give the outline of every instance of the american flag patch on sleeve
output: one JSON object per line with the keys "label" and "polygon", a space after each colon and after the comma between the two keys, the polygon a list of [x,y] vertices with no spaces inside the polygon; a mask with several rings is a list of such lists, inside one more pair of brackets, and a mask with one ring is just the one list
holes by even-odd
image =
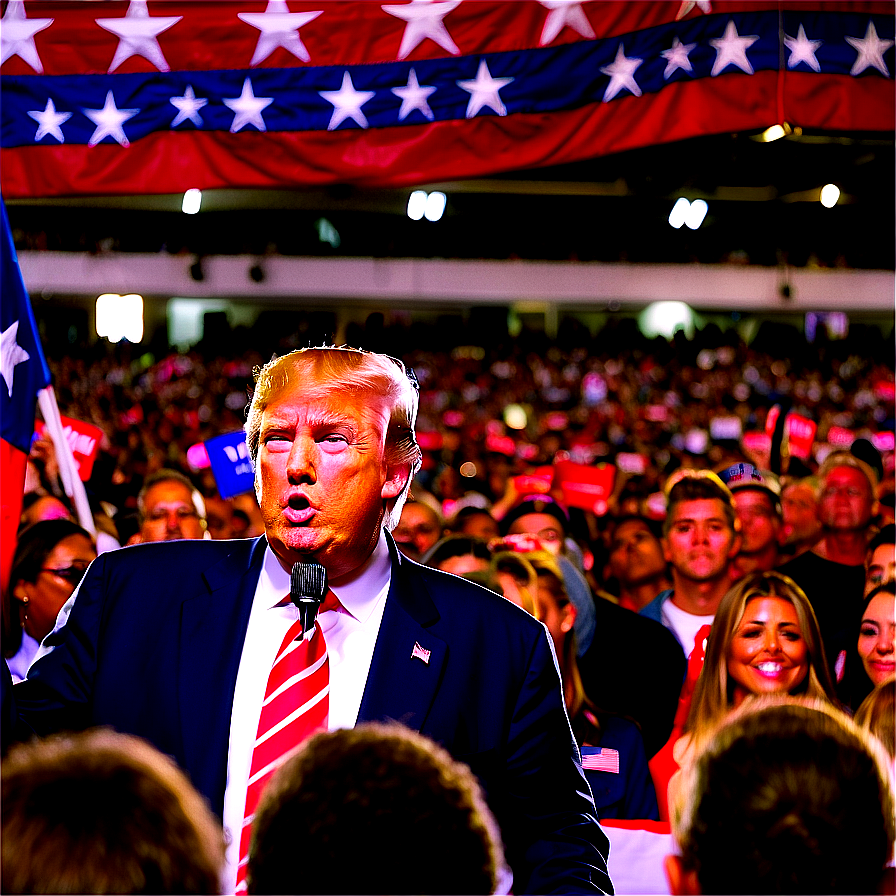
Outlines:
{"label": "american flag patch on sleeve", "polygon": [[600,748],[584,747],[582,750],[582,767],[587,770],[601,771],[619,774],[620,770],[619,757],[619,751],[608,748]]}

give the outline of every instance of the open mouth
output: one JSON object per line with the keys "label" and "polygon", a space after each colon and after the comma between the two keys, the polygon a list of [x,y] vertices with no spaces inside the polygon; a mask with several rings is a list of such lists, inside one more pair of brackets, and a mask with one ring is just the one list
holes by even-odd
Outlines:
{"label": "open mouth", "polygon": [[783,669],[782,664],[774,662],[764,662],[759,664],[755,667],[760,674],[766,677],[774,678],[780,675]]}
{"label": "open mouth", "polygon": [[315,512],[307,498],[303,495],[293,495],[288,500],[287,505],[284,509],[283,514],[288,521],[294,524],[301,524],[306,522],[311,519]]}

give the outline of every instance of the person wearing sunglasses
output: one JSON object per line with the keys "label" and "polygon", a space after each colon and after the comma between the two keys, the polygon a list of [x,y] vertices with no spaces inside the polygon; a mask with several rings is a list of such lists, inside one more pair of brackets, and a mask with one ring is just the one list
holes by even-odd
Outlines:
{"label": "person wearing sunglasses", "polygon": [[3,651],[14,680],[24,679],[41,641],[53,628],[59,611],[81,581],[91,561],[97,556],[93,540],[87,531],[67,518],[38,521],[20,532],[12,563],[9,587],[4,594],[2,609]]}

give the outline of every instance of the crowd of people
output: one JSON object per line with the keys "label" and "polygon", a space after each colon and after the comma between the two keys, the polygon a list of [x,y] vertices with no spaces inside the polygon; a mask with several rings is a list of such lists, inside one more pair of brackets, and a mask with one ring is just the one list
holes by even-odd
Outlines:
{"label": "crowd of people", "polygon": [[[408,334],[377,330],[379,342],[412,368],[420,405],[416,423],[421,462],[391,533],[401,554],[428,567],[470,579],[545,623],[557,663],[564,703],[600,820],[671,822],[681,855],[667,870],[672,892],[714,891],[736,860],[721,861],[720,845],[699,840],[726,810],[724,800],[709,801],[708,774],[722,775],[746,738],[763,757],[759,773],[772,780],[789,755],[779,744],[797,736],[872,757],[863,772],[851,766],[842,788],[861,778],[880,805],[881,835],[857,858],[864,880],[885,882],[884,866],[892,864],[893,695],[896,666],[892,345],[879,353],[853,340],[774,346],[779,331],[762,333],[750,344],[710,327],[693,340],[651,341],[622,326],[594,337],[574,328],[550,344],[540,335],[442,350],[397,347]],[[191,446],[242,428],[260,355],[210,356],[200,348],[153,361],[111,353],[93,363],[77,356],[50,361],[62,413],[100,426],[105,432],[88,486],[98,536],[78,528],[56,472],[51,443],[35,442],[12,577],[3,597],[3,649],[15,681],[27,678],[29,665],[48,651],[72,608],[71,596],[94,556],[131,544],[271,535],[269,510],[250,493],[222,499],[210,467],[197,464]],[[761,811],[752,836],[776,838],[775,861],[742,886],[752,892],[848,892],[827,840],[806,820],[821,810],[800,789],[818,791],[811,776]],[[499,886],[503,858],[493,819],[476,788],[463,783],[478,850],[477,883],[452,879],[468,893]],[[559,470],[567,464],[608,471],[589,503],[572,497]],[[812,447],[805,451],[785,422],[789,416],[815,424]],[[841,769],[820,746],[816,777],[835,780]],[[341,804],[355,797],[326,791],[321,798]],[[746,804],[734,781],[729,805]],[[739,822],[732,807],[723,824]],[[795,868],[787,881],[788,848]]]}

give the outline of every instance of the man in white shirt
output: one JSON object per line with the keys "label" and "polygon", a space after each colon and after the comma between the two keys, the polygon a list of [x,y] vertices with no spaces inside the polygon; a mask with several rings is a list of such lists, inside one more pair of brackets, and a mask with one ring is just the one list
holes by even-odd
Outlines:
{"label": "man in white shirt", "polygon": [[673,588],[660,593],[657,598],[641,610],[641,614],[661,622],[675,634],[687,657],[693,650],[697,634],[704,625],[711,625],[719,603],[731,584],[731,565],[740,548],[741,538],[732,493],[715,474],[709,471],[684,469],[672,475],[666,485],[667,513],[663,528],[663,551],[672,572]]}
{"label": "man in white shirt", "polygon": [[[289,572],[297,561],[323,564],[339,606],[319,614],[329,658],[329,728],[348,727],[365,720],[396,720],[431,737],[473,769],[501,826],[515,892],[610,892],[606,866],[607,841],[599,827],[564,710],[556,662],[544,627],[511,603],[464,580],[420,566],[400,555],[387,532],[396,522],[421,456],[413,430],[417,408],[417,382],[398,360],[350,348],[304,349],[274,360],[260,372],[245,428],[266,535],[256,540],[169,542],[143,545],[105,556],[88,571],[66,624],[51,634],[28,682],[14,687],[4,678],[3,736],[8,740],[19,719],[41,734],[64,727],[106,725],[145,737],[177,760],[222,819],[233,844],[240,840],[248,781],[267,681],[277,650],[299,613],[289,602]],[[237,847],[231,845],[225,887],[233,893]]]}

